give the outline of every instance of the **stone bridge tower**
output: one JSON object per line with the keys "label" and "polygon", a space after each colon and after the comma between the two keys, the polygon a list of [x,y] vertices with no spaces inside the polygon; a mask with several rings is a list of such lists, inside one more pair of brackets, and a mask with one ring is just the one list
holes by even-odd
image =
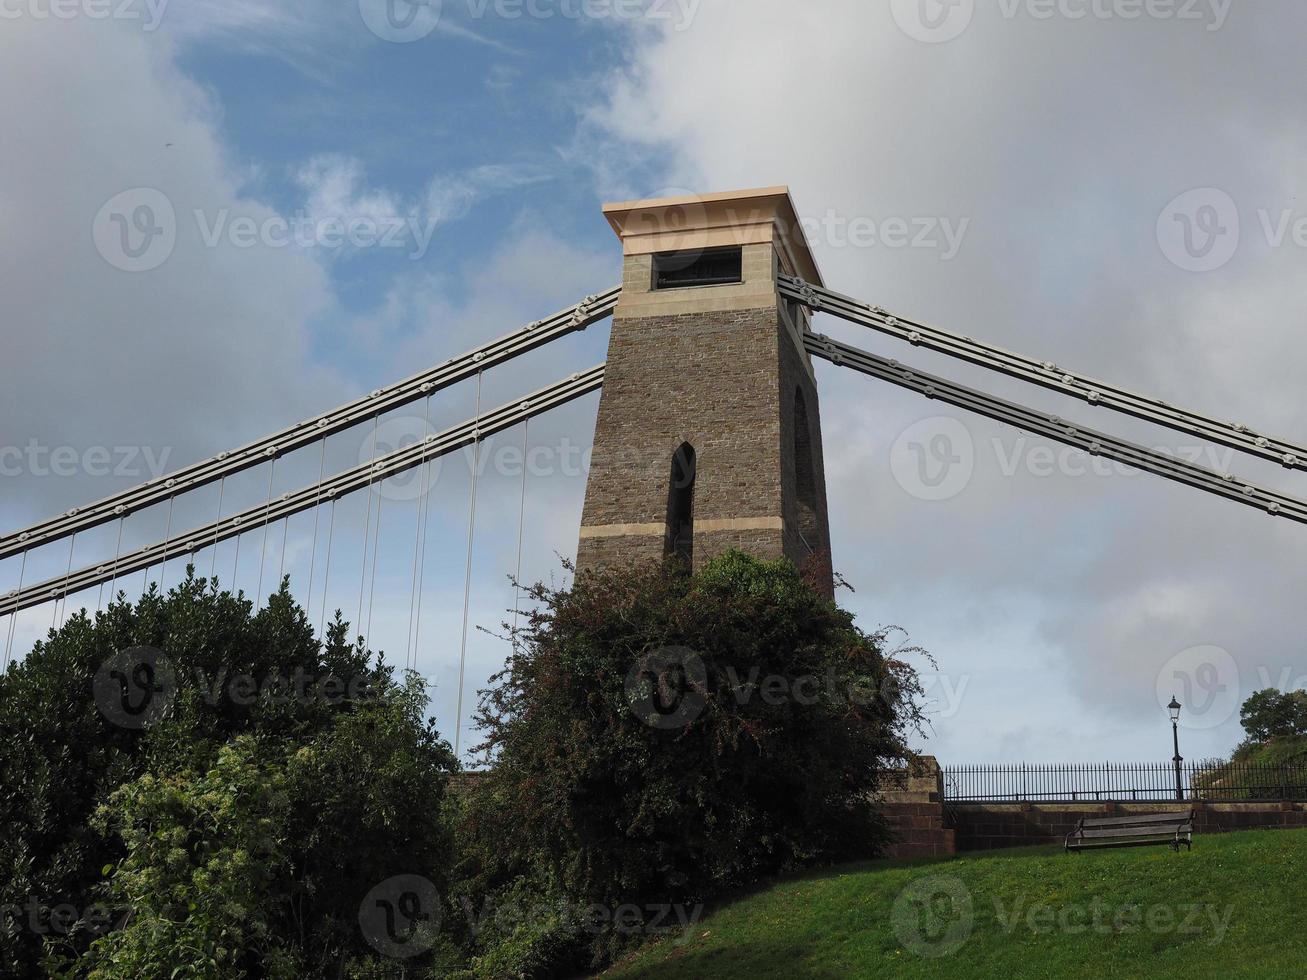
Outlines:
{"label": "stone bridge tower", "polygon": [[579,569],[679,555],[694,567],[732,547],[766,558],[787,556],[801,566],[816,560],[829,586],[829,536],[817,389],[812,365],[801,340],[808,327],[808,311],[779,297],[778,272],[822,283],[786,187],[610,204],[603,209],[624,247],[623,291],[614,316],[580,536]]}

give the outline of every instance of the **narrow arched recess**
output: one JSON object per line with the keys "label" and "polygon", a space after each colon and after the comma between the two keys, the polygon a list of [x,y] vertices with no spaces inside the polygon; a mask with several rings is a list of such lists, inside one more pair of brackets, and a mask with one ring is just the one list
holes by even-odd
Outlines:
{"label": "narrow arched recess", "polygon": [[694,495],[697,472],[697,463],[695,449],[688,442],[682,444],[673,455],[669,485],[666,527],[665,554],[669,557],[675,557],[683,562],[687,568],[692,567],[694,527]]}

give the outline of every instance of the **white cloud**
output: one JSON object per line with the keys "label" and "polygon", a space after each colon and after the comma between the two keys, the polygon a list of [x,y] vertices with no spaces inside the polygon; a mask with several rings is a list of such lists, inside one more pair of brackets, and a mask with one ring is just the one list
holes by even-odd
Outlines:
{"label": "white cloud", "polygon": [[364,176],[362,164],[355,159],[336,155],[315,157],[303,166],[295,178],[307,195],[306,210],[314,221],[358,215],[382,219],[401,217],[401,209],[392,194],[384,190],[359,188]]}

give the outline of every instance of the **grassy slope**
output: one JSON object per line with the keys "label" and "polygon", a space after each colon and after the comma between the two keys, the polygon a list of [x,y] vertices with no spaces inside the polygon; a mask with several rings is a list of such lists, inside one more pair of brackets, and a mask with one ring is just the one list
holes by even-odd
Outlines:
{"label": "grassy slope", "polygon": [[[891,975],[897,977],[1152,977],[1299,977],[1307,974],[1307,887],[1307,831],[1254,831],[1197,837],[1192,854],[1161,847],[1112,850],[1069,855],[1048,847],[976,854],[948,861],[879,862],[842,868],[782,883],[716,911],[681,941],[681,936],[656,942],[605,975],[626,978],[833,978]],[[904,888],[923,879],[966,889],[975,915],[972,933],[952,954],[932,958],[914,951],[911,929],[925,920],[905,898],[896,917],[891,911]],[[958,922],[960,905],[940,899],[933,937]],[[1205,909],[1193,932],[1175,929],[1198,905]],[[1152,931],[1142,924],[1149,914],[1175,920]],[[1027,918],[1031,905],[1048,905],[1052,919]],[[1224,934],[1204,913],[1230,916]],[[1126,916],[1122,932],[1111,931],[1117,912]],[[1097,899],[1102,929],[1091,929]],[[1025,912],[1008,928],[1017,901]],[[1140,926],[1131,926],[1132,907],[1137,908]],[[1069,929],[1059,928],[1057,915],[1064,915]]]}

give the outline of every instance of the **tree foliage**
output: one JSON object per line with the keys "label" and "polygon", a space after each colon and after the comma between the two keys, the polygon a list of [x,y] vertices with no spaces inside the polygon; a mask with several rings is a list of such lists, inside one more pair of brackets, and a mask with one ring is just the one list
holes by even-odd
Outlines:
{"label": "tree foliage", "polygon": [[917,677],[884,633],[866,634],[787,562],[764,562],[732,552],[692,575],[673,565],[584,574],[567,590],[541,586],[506,667],[483,695],[479,716],[492,769],[460,797],[446,791],[458,764],[429,717],[426,685],[416,675],[400,679],[337,619],[321,643],[284,584],[262,609],[192,575],[171,591],[70,619],[0,678],[0,975],[108,978],[328,977],[354,980],[429,977],[544,977],[594,961],[649,933],[651,919],[684,925],[684,910],[775,872],[874,853],[887,834],[869,801],[885,771],[907,760],[907,735],[921,724]]}
{"label": "tree foliage", "polygon": [[1241,722],[1246,734],[1248,744],[1257,745],[1266,744],[1274,739],[1307,736],[1307,691],[1295,691],[1283,693],[1275,689],[1266,689],[1255,693],[1244,702],[1241,709]]}
{"label": "tree foliage", "polygon": [[[379,976],[400,966],[367,946],[357,924],[361,898],[388,875],[418,871],[445,888],[450,836],[442,817],[446,779],[457,763],[426,717],[426,686],[415,676],[400,684],[382,658],[346,640],[347,626],[338,619],[322,644],[285,586],[257,613],[249,600],[190,576],[165,596],[152,590],[134,605],[120,599],[98,616],[76,615],[0,679],[0,905],[5,907],[0,973],[22,976],[57,970],[72,976],[340,976],[344,962]],[[148,724],[134,724],[103,699],[106,666],[143,647],[163,658],[148,678],[167,709]],[[75,913],[71,924],[52,919],[61,907]],[[99,914],[107,909],[113,928],[106,932]]]}
{"label": "tree foliage", "polygon": [[[674,564],[583,574],[569,591],[535,587],[536,610],[515,644],[515,653],[482,700],[479,718],[492,767],[472,796],[463,830],[465,888],[484,901],[498,889],[530,880],[540,891],[603,910],[629,904],[692,903],[768,875],[819,861],[873,854],[886,838],[886,829],[868,801],[886,772],[909,756],[906,738],[921,722],[916,674],[903,659],[886,651],[887,635],[860,632],[850,615],[814,590],[793,565],[729,553],[689,576]],[[594,949],[616,941],[613,930],[602,931]]]}

